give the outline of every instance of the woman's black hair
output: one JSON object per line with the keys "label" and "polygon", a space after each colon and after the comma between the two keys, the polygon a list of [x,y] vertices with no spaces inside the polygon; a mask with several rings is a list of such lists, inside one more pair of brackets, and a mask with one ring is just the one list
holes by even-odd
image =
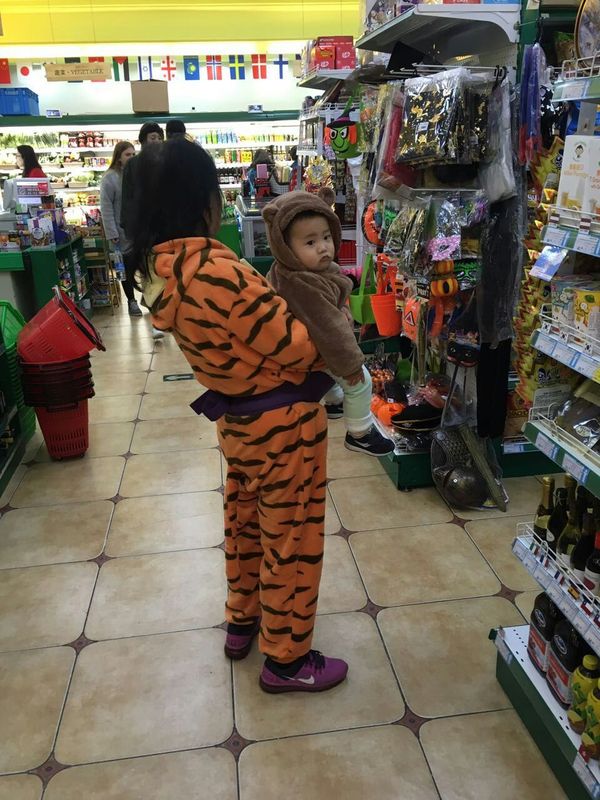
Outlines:
{"label": "woman's black hair", "polygon": [[126,260],[127,278],[137,284],[138,276],[149,277],[148,260],[154,245],[175,239],[209,235],[208,221],[216,213],[220,213],[221,197],[217,170],[212,158],[201,146],[182,137],[176,137],[161,144],[148,144],[136,158],[135,182],[132,206],[131,234],[132,248]]}
{"label": "woman's black hair", "polygon": [[144,145],[148,136],[152,133],[158,133],[161,139],[164,140],[164,133],[161,127],[158,123],[154,122],[146,122],[141,126],[139,134],[138,139],[141,145]]}
{"label": "woman's black hair", "polygon": [[23,177],[26,177],[29,172],[34,169],[37,168],[41,169],[37,156],[33,148],[29,145],[18,145],[16,149],[23,159]]}

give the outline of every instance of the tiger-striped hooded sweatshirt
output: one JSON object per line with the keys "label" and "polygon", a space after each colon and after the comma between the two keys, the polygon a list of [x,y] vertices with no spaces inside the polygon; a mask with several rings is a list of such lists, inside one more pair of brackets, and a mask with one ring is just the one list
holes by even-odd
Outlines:
{"label": "tiger-striped hooded sweatshirt", "polygon": [[286,303],[260,275],[240,262],[232,251],[216,240],[198,237],[171,241],[154,247],[155,255],[150,267],[164,282],[162,294],[152,305],[153,323],[159,329],[172,332],[201,384],[231,397],[251,395],[273,389],[287,381],[298,384],[306,378],[306,373],[316,366],[319,356],[305,326],[291,315]]}

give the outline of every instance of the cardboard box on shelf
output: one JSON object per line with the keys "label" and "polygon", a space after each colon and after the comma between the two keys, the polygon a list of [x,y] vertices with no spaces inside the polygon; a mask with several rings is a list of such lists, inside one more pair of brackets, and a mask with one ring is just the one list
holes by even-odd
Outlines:
{"label": "cardboard box on shelf", "polygon": [[313,69],[335,69],[335,54],[336,50],[334,45],[322,45],[318,44],[313,47],[311,51],[310,68]]}
{"label": "cardboard box on shelf", "polygon": [[131,81],[132,105],[134,113],[169,113],[168,85],[167,81],[153,80],[143,81]]}
{"label": "cardboard box on shelf", "polygon": [[335,69],[354,69],[356,66],[356,52],[352,44],[337,44],[335,50]]}

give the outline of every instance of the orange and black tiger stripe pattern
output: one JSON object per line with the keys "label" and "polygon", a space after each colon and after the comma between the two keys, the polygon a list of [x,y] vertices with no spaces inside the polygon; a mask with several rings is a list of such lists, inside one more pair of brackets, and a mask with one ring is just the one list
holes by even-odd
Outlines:
{"label": "orange and black tiger stripe pattern", "polygon": [[223,417],[218,424],[219,439],[228,464],[225,492],[225,545],[228,594],[225,613],[228,621],[243,624],[258,616],[262,616],[259,645],[262,652],[281,662],[291,661],[310,651],[323,561],[326,479],[327,418],[323,407],[319,404],[299,403],[287,408],[270,411],[254,417]]}

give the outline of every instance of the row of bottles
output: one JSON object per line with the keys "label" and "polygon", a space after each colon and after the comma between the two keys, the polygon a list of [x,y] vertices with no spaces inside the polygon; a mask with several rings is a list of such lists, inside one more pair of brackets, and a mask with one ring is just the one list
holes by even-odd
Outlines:
{"label": "row of bottles", "polygon": [[568,708],[567,717],[571,728],[582,736],[582,745],[589,757],[595,759],[600,758],[600,661],[557,607],[544,592],[536,597],[530,621],[528,648],[529,657],[538,670],[545,675],[547,683],[556,699],[564,708]]}
{"label": "row of bottles", "polygon": [[534,521],[534,531],[542,540],[546,541],[549,549],[556,553],[557,557],[563,564],[571,569],[592,594],[600,595],[600,500],[596,499],[583,485],[577,486],[576,480],[567,474],[564,479],[564,488],[555,488],[554,477],[543,477],[542,496]]}

